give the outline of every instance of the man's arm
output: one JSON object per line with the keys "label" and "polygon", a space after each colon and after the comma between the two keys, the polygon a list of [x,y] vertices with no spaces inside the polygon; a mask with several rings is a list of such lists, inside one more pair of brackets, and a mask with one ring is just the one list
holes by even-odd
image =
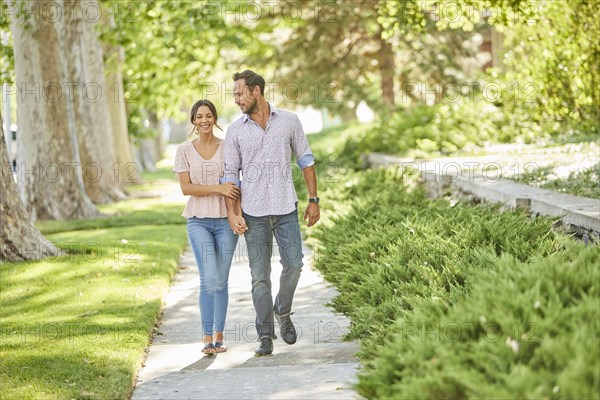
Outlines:
{"label": "man's arm", "polygon": [[[313,165],[306,167],[302,170],[303,176],[310,198],[313,198],[317,197],[317,180],[315,168],[313,163]],[[303,217],[304,220],[308,219],[308,227],[312,227],[320,218],[320,209],[318,204],[316,203],[309,202]],[[236,200],[231,199],[232,202]],[[229,198],[226,200],[230,200]]]}
{"label": "man's arm", "polygon": [[227,197],[226,196],[225,201],[227,210],[228,218],[229,223],[231,228],[235,234],[242,234],[248,229],[245,220],[242,215],[241,203],[240,198],[234,199]]}
{"label": "man's arm", "polygon": [[[295,114],[295,119],[292,128],[292,150],[296,157],[298,166],[301,168],[303,176],[310,198],[317,198],[317,180],[315,168],[315,161],[307,139],[305,135],[299,118]],[[304,220],[308,219],[308,227],[312,226],[320,219],[320,209],[317,203],[309,202],[303,218]]]}
{"label": "man's arm", "polygon": [[[240,184],[239,177],[239,172],[241,168],[241,156],[239,148],[236,146],[233,135],[232,133],[226,135],[225,142],[225,162],[224,175],[221,179],[221,183],[229,182],[233,183],[239,188]],[[225,200],[229,223],[232,230],[237,234],[243,234],[247,229],[246,223],[242,215],[240,195],[238,198],[225,197]]]}

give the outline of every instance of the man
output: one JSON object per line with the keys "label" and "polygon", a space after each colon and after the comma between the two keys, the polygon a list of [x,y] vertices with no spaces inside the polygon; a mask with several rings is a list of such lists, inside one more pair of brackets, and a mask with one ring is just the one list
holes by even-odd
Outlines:
{"label": "man", "polygon": [[[309,194],[309,203],[304,215],[310,228],[320,219],[319,200],[317,193],[317,182],[313,156],[299,119],[294,113],[279,109],[267,102],[264,96],[265,80],[253,71],[247,70],[233,75],[235,102],[245,114],[228,128],[225,141],[225,172],[222,182],[235,182],[240,185],[240,170],[242,174],[241,200],[226,199],[229,223],[236,234],[245,234],[252,279],[252,294],[256,317],[256,328],[260,344],[255,355],[267,355],[273,353],[273,340],[277,338],[274,329],[274,315],[280,325],[280,334],[285,343],[294,344],[298,336],[290,317],[293,298],[303,264],[302,243],[297,212],[297,195],[294,187],[290,162],[293,153],[300,168]],[[283,268],[280,278],[280,288],[273,304],[270,276],[273,235],[277,242]]]}

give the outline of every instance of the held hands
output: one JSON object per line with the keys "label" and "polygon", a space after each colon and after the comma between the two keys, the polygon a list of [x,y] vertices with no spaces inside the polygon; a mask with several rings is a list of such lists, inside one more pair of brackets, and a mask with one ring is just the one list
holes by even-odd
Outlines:
{"label": "held hands", "polygon": [[307,227],[312,227],[320,218],[320,209],[318,205],[318,204],[313,203],[309,203],[304,214],[303,220],[307,220],[308,218],[308,222]]}
{"label": "held hands", "polygon": [[227,217],[231,228],[236,235],[241,235],[245,233],[248,229],[245,220],[242,216],[238,215],[231,215]]}
{"label": "held hands", "polygon": [[232,182],[223,182],[225,183],[218,185],[219,193],[226,197],[236,200],[240,197],[240,189]]}

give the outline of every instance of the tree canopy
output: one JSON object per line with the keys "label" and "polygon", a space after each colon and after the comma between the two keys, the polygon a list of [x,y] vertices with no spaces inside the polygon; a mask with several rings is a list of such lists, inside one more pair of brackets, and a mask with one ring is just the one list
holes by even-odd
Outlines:
{"label": "tree canopy", "polygon": [[[558,1],[528,0],[400,0],[313,0],[250,1],[226,0],[215,2],[174,1],[125,2],[117,0],[102,0],[103,12],[112,17],[112,23],[100,26],[102,41],[124,48],[123,86],[109,89],[126,93],[130,118],[139,118],[148,110],[160,116],[175,116],[201,93],[214,91],[211,85],[219,79],[229,79],[229,73],[242,68],[251,67],[263,72],[278,98],[289,106],[311,105],[339,112],[353,111],[361,100],[380,112],[398,107],[404,108],[420,97],[414,90],[414,82],[427,90],[439,85],[496,82],[504,87],[501,103],[507,112],[522,112],[537,122],[550,118],[558,123],[556,130],[569,121],[592,121],[598,118],[599,29],[596,20],[596,3],[591,0]],[[481,37],[492,27],[503,35],[502,67],[482,72]],[[11,79],[12,55],[4,45],[1,56],[3,61],[2,80]],[[4,3],[0,29],[7,31],[7,19],[15,13]],[[219,92],[228,91],[227,86],[218,86]],[[226,92],[218,95],[226,100]]]}

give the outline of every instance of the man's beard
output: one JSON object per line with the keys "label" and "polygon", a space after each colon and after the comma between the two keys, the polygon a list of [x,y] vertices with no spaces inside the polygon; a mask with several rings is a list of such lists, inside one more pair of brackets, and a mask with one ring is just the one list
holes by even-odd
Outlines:
{"label": "man's beard", "polygon": [[244,112],[246,114],[251,115],[256,109],[257,104],[257,100],[255,98],[251,104],[250,102],[250,104]]}

